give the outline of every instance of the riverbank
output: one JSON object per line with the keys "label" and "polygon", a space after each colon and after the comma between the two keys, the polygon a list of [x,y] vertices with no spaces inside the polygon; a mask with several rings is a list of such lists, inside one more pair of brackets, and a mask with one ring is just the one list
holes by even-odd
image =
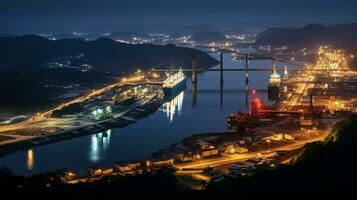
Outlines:
{"label": "riverbank", "polygon": [[[2,166],[6,166],[13,169],[16,174],[29,175],[62,168],[74,169],[76,173],[80,173],[80,169],[87,169],[88,166],[109,167],[114,163],[118,161],[127,161],[134,160],[149,156],[152,153],[167,147],[173,143],[178,142],[195,133],[200,133],[212,131],[216,132],[223,131],[227,129],[225,117],[230,113],[239,110],[246,111],[248,108],[245,99],[249,99],[250,93],[247,94],[242,86],[244,74],[239,72],[235,73],[225,73],[224,98],[220,100],[219,95],[220,95],[217,72],[206,72],[199,75],[197,98],[195,103],[193,99],[191,80],[187,81],[187,90],[173,99],[163,105],[153,116],[141,121],[133,126],[128,126],[125,128],[113,129],[109,137],[102,137],[102,134],[94,134],[90,136],[80,137],[74,140],[68,140],[64,142],[32,148],[34,164],[29,168],[27,161],[29,158],[27,152],[19,152],[5,157],[0,160]],[[259,95],[266,96],[266,92],[258,92],[265,89],[269,72],[265,73],[259,72],[252,72],[250,75],[250,88],[255,89]],[[226,66],[241,66],[240,61],[233,61],[228,54],[224,56],[224,62]],[[257,68],[270,65],[270,61],[259,60],[250,62],[251,66]],[[17,164],[20,159],[22,164]],[[213,69],[219,69],[218,65]]]}
{"label": "riverbank", "polygon": [[355,199],[356,195],[354,191],[356,176],[356,163],[350,160],[353,156],[356,141],[355,129],[357,125],[355,116],[337,124],[332,130],[326,140],[322,142],[316,142],[305,145],[294,164],[287,165],[283,164],[274,166],[260,165],[253,174],[242,176],[237,179],[231,178],[227,175],[220,182],[213,179],[204,191],[196,191],[184,190],[185,186],[190,187],[191,185],[183,185],[185,180],[175,177],[175,172],[167,168],[163,170],[148,172],[135,176],[107,176],[79,184],[70,184],[64,183],[61,174],[57,172],[43,174],[30,177],[15,176],[4,169],[0,171],[0,184],[6,194],[24,197],[36,193],[38,197],[46,199],[55,197],[59,199],[68,198],[84,198],[89,199],[110,198],[118,194],[118,187],[122,196],[129,196],[134,199],[161,194],[161,198],[168,198],[173,196],[177,199],[197,199],[198,196],[207,199],[229,198],[238,194],[240,198],[247,199],[275,198],[293,195],[295,200],[308,196],[317,196],[329,199],[335,198]]}
{"label": "riverbank", "polygon": [[116,128],[123,128],[128,126],[134,123],[139,119],[144,118],[153,113],[162,105],[162,101],[157,100],[146,104],[141,107],[140,111],[133,110],[129,112],[126,116],[136,120],[129,120],[121,118],[116,118],[105,120],[96,124],[78,128],[67,131],[63,131],[48,135],[30,137],[23,140],[13,141],[8,136],[4,136],[4,139],[7,139],[8,143],[4,144],[0,144],[0,157],[13,153],[24,150],[32,148],[36,146],[54,143],[61,141],[73,139],[74,138],[92,134],[105,131],[109,129]]}
{"label": "riverbank", "polygon": [[[158,151],[152,154],[153,157],[159,159],[172,158],[176,159],[178,165],[185,162],[189,167],[191,163],[200,162],[200,160],[209,159],[212,157],[221,157],[237,155],[250,155],[250,157],[257,157],[259,153],[268,152],[281,149],[284,150],[295,150],[302,147],[306,143],[322,139],[331,127],[330,121],[325,121],[326,126],[319,126],[319,128],[326,127],[323,129],[316,129],[316,127],[311,126],[301,130],[293,118],[279,119],[274,123],[258,127],[247,132],[228,131],[220,132],[202,133],[193,135],[185,138],[179,143],[174,143],[169,147]],[[291,127],[288,129],[284,129],[284,131],[276,128],[277,126],[282,127]],[[206,166],[210,166],[208,162]],[[231,162],[235,162],[233,159]]]}

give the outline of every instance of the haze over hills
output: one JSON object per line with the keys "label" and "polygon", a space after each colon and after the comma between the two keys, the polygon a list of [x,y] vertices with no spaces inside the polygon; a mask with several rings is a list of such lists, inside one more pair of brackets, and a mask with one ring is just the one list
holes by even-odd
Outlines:
{"label": "haze over hills", "polygon": [[257,36],[258,39],[270,36],[273,34],[276,34],[277,32],[286,31],[296,30],[299,28],[287,27],[282,27],[278,28],[276,27],[266,28],[263,32],[260,32]]}
{"label": "haze over hills", "polygon": [[253,32],[248,30],[247,30],[243,28],[234,28],[230,29],[226,29],[222,31],[225,33],[228,34],[245,34]]}
{"label": "haze over hills", "polygon": [[184,25],[172,23],[168,24],[128,24],[120,26],[121,29],[124,30],[139,32],[150,33],[158,33],[175,34],[173,33],[180,34],[193,34],[198,32],[207,31],[219,31],[220,29],[214,26],[205,24],[188,25]]}
{"label": "haze over hills", "polygon": [[199,32],[197,33],[196,33],[189,39],[199,43],[218,42],[224,42],[228,40],[222,32]]}
{"label": "haze over hills", "polygon": [[301,28],[271,28],[266,30],[258,35],[255,45],[268,45],[277,46],[288,45],[286,46],[301,48],[306,47],[315,48],[321,45],[331,45],[353,52],[357,52],[357,23],[353,23],[349,24],[346,24],[330,26],[326,26],[318,24],[313,24],[307,25]]}
{"label": "haze over hills", "polygon": [[151,37],[151,36],[145,33],[132,32],[126,31],[114,31],[116,32],[112,32],[109,36],[108,34],[108,38],[110,38],[114,40],[124,40],[128,41],[132,40],[133,37],[136,37],[144,39],[150,39]]}
{"label": "haze over hills", "polygon": [[8,37],[0,38],[0,68],[2,70],[20,67],[31,68],[42,66],[44,63],[52,61],[53,59],[68,56],[74,56],[83,55],[75,61],[80,64],[83,63],[91,64],[96,67],[96,70],[107,70],[120,71],[133,69],[133,67],[153,67],[166,63],[173,63],[179,66],[189,66],[191,63],[191,58],[194,53],[197,56],[198,64],[207,67],[217,64],[217,61],[204,52],[194,49],[179,47],[172,45],[164,45],[142,44],[135,45],[116,42],[107,38],[102,38],[92,41],[86,41],[82,39],[63,39],[54,41],[35,35],[28,35],[21,37]]}
{"label": "haze over hills", "polygon": [[192,34],[197,32],[206,31],[220,31],[220,28],[212,25],[204,24],[187,24],[165,23],[130,23],[122,24],[112,23],[110,24],[102,23],[100,24],[93,24],[86,26],[77,25],[73,26],[63,25],[53,26],[55,25],[33,27],[33,26],[28,27],[24,26],[20,28],[6,29],[4,27],[0,28],[0,33],[6,33],[7,36],[8,34],[19,35],[30,34],[35,33],[40,34],[63,35],[69,34],[73,32],[84,32],[93,35],[99,35],[105,33],[109,33],[119,31],[133,32],[137,33],[154,34]]}
{"label": "haze over hills", "polygon": [[221,32],[231,34],[239,34],[250,33],[251,31],[239,27],[233,26],[226,28],[219,27],[214,25],[204,24],[187,24],[165,23],[141,23],[113,24],[102,24],[93,24],[86,26],[76,25],[78,26],[51,26],[53,25],[46,26],[24,27],[13,29],[4,29],[4,30],[0,27],[0,37],[21,36],[31,34],[36,34],[46,36],[48,36],[59,39],[70,38],[84,38],[92,40],[95,39],[112,34],[114,35],[127,33],[128,34],[148,34],[146,35],[155,34],[164,34],[172,36],[175,35],[192,35],[199,32]]}

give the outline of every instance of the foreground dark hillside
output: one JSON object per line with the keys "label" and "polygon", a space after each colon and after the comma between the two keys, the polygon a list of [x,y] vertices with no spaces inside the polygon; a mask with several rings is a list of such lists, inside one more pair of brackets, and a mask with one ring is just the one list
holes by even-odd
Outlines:
{"label": "foreground dark hillside", "polygon": [[253,197],[258,199],[279,197],[289,199],[302,199],[308,197],[315,197],[319,199],[352,199],[357,197],[356,189],[357,173],[357,164],[354,159],[356,151],[357,139],[356,131],[357,129],[357,116],[353,116],[348,119],[337,124],[325,142],[314,142],[305,146],[301,154],[295,161],[294,165],[283,165],[271,170],[264,169],[258,175],[235,182],[228,181],[220,185],[211,185],[205,195],[214,198],[220,196],[217,194],[232,195],[238,195],[247,199]]}
{"label": "foreground dark hillside", "polygon": [[193,49],[179,47],[172,45],[137,44],[137,45],[121,43],[107,38],[102,38],[92,41],[86,41],[82,39],[63,39],[54,41],[35,35],[28,35],[20,37],[6,37],[0,38],[0,70],[6,70],[16,68],[37,68],[47,62],[63,57],[84,55],[76,60],[77,64],[85,63],[91,64],[98,70],[120,71],[133,69],[134,67],[149,68],[164,64],[167,66],[172,62],[177,66],[190,66],[192,54],[196,54],[198,65],[208,67],[210,67],[218,63],[218,62],[207,54],[201,51]]}
{"label": "foreground dark hillside", "polygon": [[354,161],[357,142],[357,116],[353,116],[336,125],[326,142],[317,142],[306,145],[301,154],[296,160],[294,165],[282,165],[275,168],[262,167],[258,169],[258,173],[252,177],[243,178],[238,181],[227,179],[222,183],[209,185],[206,191],[183,191],[177,183],[172,171],[168,169],[152,174],[146,174],[133,177],[117,178],[107,178],[96,182],[76,185],[64,185],[59,182],[55,173],[42,174],[28,178],[12,176],[9,170],[3,169],[0,176],[0,187],[3,195],[9,194],[14,197],[30,197],[50,199],[102,199],[106,198],[117,199],[129,198],[134,199],[150,198],[157,199],[222,199],[226,198],[243,199],[321,199],[356,199],[357,165]]}

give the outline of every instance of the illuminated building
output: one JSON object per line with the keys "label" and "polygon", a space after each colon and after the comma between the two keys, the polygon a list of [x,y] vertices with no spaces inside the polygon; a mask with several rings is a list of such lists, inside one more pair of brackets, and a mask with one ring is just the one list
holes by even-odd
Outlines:
{"label": "illuminated building", "polygon": [[100,120],[108,117],[111,116],[112,112],[112,110],[111,106],[107,106],[105,107],[97,108],[93,110],[92,111],[90,117],[91,118],[94,120]]}
{"label": "illuminated building", "polygon": [[308,69],[311,69],[311,73],[314,75],[317,75],[329,77],[341,77],[345,75],[348,70],[348,63],[343,51],[339,50],[333,50],[326,46],[322,46],[319,48],[318,55],[318,59],[315,65],[311,66],[308,66]]}

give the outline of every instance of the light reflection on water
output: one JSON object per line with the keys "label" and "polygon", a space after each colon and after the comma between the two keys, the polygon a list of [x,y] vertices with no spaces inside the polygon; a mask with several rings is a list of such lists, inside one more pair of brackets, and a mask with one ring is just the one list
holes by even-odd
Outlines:
{"label": "light reflection on water", "polygon": [[27,152],[27,155],[26,166],[28,170],[32,170],[34,168],[35,162],[34,151],[31,149],[30,148]]}
{"label": "light reflection on water", "polygon": [[181,91],[179,94],[170,101],[166,102],[163,104],[163,108],[162,111],[167,114],[166,115],[168,119],[172,124],[174,117],[174,116],[177,111],[178,115],[179,116],[180,116],[182,111],[184,96],[184,91]]}
{"label": "light reflection on water", "polygon": [[104,159],[107,150],[108,150],[110,143],[111,129],[110,129],[103,133],[103,132],[91,135],[91,141],[89,151],[89,160],[94,163],[98,162],[100,160]]}
{"label": "light reflection on water", "polygon": [[[162,105],[161,109],[151,115],[137,121],[136,123],[124,128],[117,128],[104,132],[71,139],[50,144],[33,147],[29,150],[22,151],[2,157],[0,159],[0,167],[7,167],[13,170],[14,173],[20,175],[26,175],[65,168],[78,172],[82,169],[86,170],[88,166],[109,167],[115,162],[139,159],[148,156],[160,149],[165,148],[193,134],[208,132],[226,131],[226,116],[231,113],[239,110],[247,111],[247,104],[250,94],[245,92],[245,74],[241,72],[224,72],[224,87],[220,87],[219,82],[219,73],[215,72],[207,72],[198,74],[198,79],[197,88],[192,86],[190,78],[187,79],[187,89],[177,95],[178,96]],[[267,96],[265,91],[259,92],[259,90],[265,90],[269,78],[270,72],[253,72],[248,74],[250,79],[249,86],[250,89],[257,89],[260,96],[266,101]],[[231,60],[229,55],[226,55],[224,62],[226,67],[244,67],[244,61],[237,61]],[[255,60],[250,62],[250,66],[258,68],[265,67],[271,67],[271,60]],[[283,63],[277,63],[281,68]],[[213,67],[218,69],[218,66]]]}

